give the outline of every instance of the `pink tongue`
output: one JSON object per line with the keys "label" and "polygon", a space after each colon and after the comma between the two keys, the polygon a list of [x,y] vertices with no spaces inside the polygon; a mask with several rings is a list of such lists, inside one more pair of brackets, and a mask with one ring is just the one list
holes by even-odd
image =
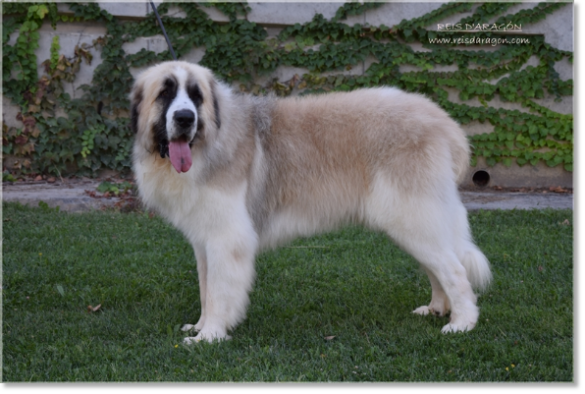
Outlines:
{"label": "pink tongue", "polygon": [[169,154],[171,162],[173,166],[179,173],[183,172],[187,172],[190,168],[192,164],[192,160],[191,153],[188,143],[184,142],[172,142],[172,140],[169,144]]}

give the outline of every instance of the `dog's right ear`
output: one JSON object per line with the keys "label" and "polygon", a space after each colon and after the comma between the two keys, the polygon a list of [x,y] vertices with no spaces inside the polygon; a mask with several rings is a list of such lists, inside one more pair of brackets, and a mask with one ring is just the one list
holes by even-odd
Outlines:
{"label": "dog's right ear", "polygon": [[139,107],[143,99],[143,91],[142,86],[135,86],[131,94],[131,113],[130,126],[135,135],[138,131]]}

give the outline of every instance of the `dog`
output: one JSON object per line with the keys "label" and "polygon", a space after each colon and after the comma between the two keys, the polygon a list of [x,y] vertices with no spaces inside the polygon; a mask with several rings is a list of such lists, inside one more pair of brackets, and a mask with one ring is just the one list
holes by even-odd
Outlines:
{"label": "dog", "polygon": [[384,233],[419,262],[430,279],[432,294],[430,303],[413,310],[415,314],[444,316],[450,311],[450,322],[441,329],[443,333],[473,330],[480,316],[474,289],[484,290],[491,280],[490,263],[472,240],[466,210],[456,189],[468,170],[470,150],[464,131],[444,111],[424,96],[386,87],[287,98],[261,97],[238,93],[217,79],[208,68],[181,61],[169,61],[149,68],[138,76],[130,94],[131,127],[135,133],[132,162],[140,198],[147,208],[155,210],[181,231],[194,248],[200,287],[201,316],[197,324],[185,324],[182,330],[199,332],[196,336],[184,338],[186,343],[230,339],[228,332],[244,319],[255,276],[255,257],[260,250],[275,247],[294,238],[331,230],[346,224],[359,224]]}

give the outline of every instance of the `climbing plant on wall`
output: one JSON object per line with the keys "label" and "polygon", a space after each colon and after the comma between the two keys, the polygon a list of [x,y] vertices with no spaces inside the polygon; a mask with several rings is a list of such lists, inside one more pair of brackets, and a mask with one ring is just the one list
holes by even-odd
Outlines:
{"label": "climbing plant on wall", "polygon": [[[329,21],[318,13],[310,22],[286,27],[276,36],[269,36],[266,29],[245,19],[250,9],[246,3],[179,3],[174,5],[185,13],[181,17],[167,15],[171,5],[165,2],[159,6],[164,24],[179,59],[195,48],[206,48],[201,64],[210,68],[221,78],[247,92],[265,94],[271,91],[279,95],[307,94],[391,84],[407,91],[423,93],[435,101],[461,123],[480,122],[493,126],[493,132],[470,136],[473,149],[472,165],[483,156],[488,165],[503,164],[535,165],[539,162],[573,171],[573,117],[553,111],[538,103],[540,99],[551,96],[558,100],[572,95],[573,81],[561,79],[554,65],[565,58],[572,63],[573,53],[552,48],[541,35],[522,36],[512,27],[529,25],[568,5],[564,3],[540,3],[519,12],[508,12],[517,3],[448,3],[421,17],[403,21],[395,26],[368,26],[345,23],[347,18],[380,7],[383,3],[345,3]],[[132,138],[128,124],[128,96],[133,80],[130,70],[170,59],[169,51],[157,53],[144,49],[132,54],[125,53],[122,46],[139,38],[159,35],[160,31],[152,14],[139,21],[119,20],[94,3],[69,5],[70,13],[59,13],[54,3],[5,3],[3,9],[3,95],[19,107],[23,128],[9,128],[3,123],[3,154],[21,157],[19,170],[25,173],[60,173],[95,174],[102,169],[129,170]],[[41,23],[66,24],[88,21],[104,25],[107,33],[89,45],[77,46],[72,57],[62,55],[58,36],[52,41],[50,58],[43,62],[43,73],[39,78],[35,54]],[[63,91],[63,81],[73,81],[79,69],[92,61],[91,46],[100,50],[101,61],[90,84],[82,86],[83,97],[74,99]],[[470,35],[462,30],[435,31],[428,28],[446,18],[469,12],[459,21],[459,25],[495,23],[497,29],[472,33],[475,41],[470,43]],[[258,84],[259,77],[268,76],[281,66],[297,67],[308,71],[287,81],[271,80],[263,85]],[[214,22],[205,11],[205,7],[215,7],[229,18],[230,23]],[[521,105],[523,110],[508,110],[489,105],[496,99]],[[494,51],[483,51],[477,41],[499,43]],[[368,67],[358,75],[346,72],[364,64]],[[524,40],[521,45],[503,45],[504,40]],[[424,51],[413,50],[412,43],[422,44]],[[527,66],[528,59],[539,59],[536,66]],[[435,71],[442,66],[452,66],[453,71]],[[406,64],[411,71],[403,71]]]}

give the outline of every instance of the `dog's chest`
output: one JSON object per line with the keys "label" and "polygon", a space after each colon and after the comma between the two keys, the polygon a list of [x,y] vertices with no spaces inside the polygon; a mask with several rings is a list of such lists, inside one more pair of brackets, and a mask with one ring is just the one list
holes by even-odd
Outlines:
{"label": "dog's chest", "polygon": [[186,237],[192,241],[205,242],[211,237],[220,237],[234,227],[238,227],[245,223],[247,228],[252,226],[245,204],[245,196],[246,184],[236,185],[227,190],[197,183],[190,171],[186,173],[180,174],[165,170],[143,167],[142,177],[138,182],[141,198],[146,205],[156,210],[164,217],[184,233]]}
{"label": "dog's chest", "polygon": [[195,186],[195,182],[192,178],[189,173],[178,174],[170,165],[160,165],[160,162],[155,164],[135,165],[135,173],[141,199],[147,207],[156,209],[165,217],[174,222],[174,218],[185,214],[199,197],[200,191]]}

